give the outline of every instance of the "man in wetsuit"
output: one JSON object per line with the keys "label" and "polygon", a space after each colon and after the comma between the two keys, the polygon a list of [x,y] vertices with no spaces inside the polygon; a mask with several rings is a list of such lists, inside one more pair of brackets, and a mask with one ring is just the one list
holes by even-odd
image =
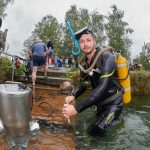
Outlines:
{"label": "man in wetsuit", "polygon": [[[95,112],[96,110],[96,120],[89,126],[87,130],[89,135],[101,135],[106,132],[106,128],[113,124],[119,117],[121,113],[123,108],[123,104],[122,97],[123,91],[121,87],[118,82],[114,80],[116,66],[115,59],[111,52],[106,51],[99,57],[92,71],[85,73],[81,70],[80,71],[80,77],[81,75],[80,81],[81,83],[77,89],[73,91],[71,95],[66,97],[65,99],[67,104],[64,104],[62,112],[63,112],[64,117],[69,118],[67,117],[73,116],[77,114],[94,105],[96,107]],[[75,33],[75,36],[79,43],[80,47],[85,55],[85,63],[83,67],[86,68],[90,67],[100,50],[99,48],[96,48],[96,43],[93,32],[88,29],[89,28],[84,28]],[[93,90],[92,91],[89,96],[86,97],[81,101],[74,105],[69,104],[72,102],[82,94],[86,89],[86,84],[83,83],[87,81],[87,80],[90,81]]]}

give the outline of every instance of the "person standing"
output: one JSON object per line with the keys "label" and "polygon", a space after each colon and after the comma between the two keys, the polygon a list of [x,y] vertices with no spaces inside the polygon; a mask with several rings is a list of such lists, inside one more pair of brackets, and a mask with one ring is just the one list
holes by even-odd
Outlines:
{"label": "person standing", "polygon": [[70,69],[73,65],[73,56],[71,54],[68,60],[68,66]]}
{"label": "person standing", "polygon": [[[88,127],[87,131],[89,135],[97,136],[101,136],[105,133],[106,129],[114,123],[119,117],[123,109],[123,99],[122,101],[123,90],[120,85],[118,81],[115,80],[116,65],[115,58],[112,54],[111,52],[106,51],[96,59],[96,57],[101,50],[100,48],[96,48],[96,40],[95,40],[93,32],[87,28],[84,28],[75,33],[75,36],[79,43],[81,49],[84,54],[85,54],[84,59],[84,64],[80,69],[80,83],[78,88],[73,91],[71,95],[65,98],[66,102],[63,107],[62,111],[63,115],[67,118],[78,114],[79,113],[92,106],[95,106],[96,117],[92,124]],[[72,106],[71,102],[72,102],[76,99],[86,90],[87,86],[87,81],[90,81],[93,90],[91,91],[90,95],[86,97],[81,101]],[[93,69],[88,72],[85,72],[82,68],[86,69],[90,67],[95,61],[95,64],[93,68]]]}
{"label": "person standing", "polygon": [[44,75],[46,78],[48,69],[47,57],[48,51],[47,46],[41,41],[39,41],[37,42],[32,45],[31,52],[33,64],[32,71],[32,85],[35,86],[36,79],[37,67],[39,66],[43,66],[44,64]]}
{"label": "person standing", "polygon": [[50,41],[49,40],[47,44],[48,52],[48,65],[50,66],[55,63],[53,61],[54,57],[54,50],[53,43]]}

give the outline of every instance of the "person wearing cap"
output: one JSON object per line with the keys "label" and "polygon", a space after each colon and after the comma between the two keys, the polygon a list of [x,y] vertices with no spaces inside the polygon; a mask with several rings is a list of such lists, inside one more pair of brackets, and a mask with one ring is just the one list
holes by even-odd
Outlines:
{"label": "person wearing cap", "polygon": [[32,45],[31,52],[32,59],[33,63],[32,72],[32,84],[33,88],[35,85],[36,79],[37,67],[39,66],[43,66],[44,64],[44,75],[46,78],[48,69],[47,57],[48,49],[46,45],[47,44],[45,44],[40,40],[37,41],[37,42]]}
{"label": "person wearing cap", "polygon": [[[80,83],[78,88],[73,91],[71,95],[65,98],[66,102],[63,107],[62,112],[64,116],[64,117],[68,118],[72,116],[74,116],[88,108],[92,106],[95,106],[96,118],[93,122],[88,128],[87,131],[89,135],[102,135],[106,132],[108,127],[112,125],[118,120],[121,113],[123,109],[123,105],[122,94],[123,92],[121,87],[118,82],[114,78],[116,70],[115,71],[116,67],[115,58],[111,52],[106,51],[99,56],[94,67],[90,72],[86,73],[85,74],[83,70],[80,70]],[[93,32],[87,28],[84,28],[75,33],[75,37],[78,41],[81,49],[84,54],[85,54],[84,59],[85,62],[83,67],[85,69],[91,66],[97,55],[101,50],[100,48],[96,48],[96,40],[95,40]],[[87,86],[87,81],[90,81],[93,90],[92,90],[90,94],[81,101],[77,103],[74,105],[72,105],[72,102],[76,99],[86,90]]]}

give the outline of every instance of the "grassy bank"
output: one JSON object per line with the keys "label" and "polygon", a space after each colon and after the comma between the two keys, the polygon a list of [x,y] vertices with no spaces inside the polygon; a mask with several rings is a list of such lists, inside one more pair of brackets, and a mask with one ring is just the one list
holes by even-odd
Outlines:
{"label": "grassy bank", "polygon": [[[147,71],[142,70],[138,71],[132,71],[130,72],[131,84],[131,88],[132,94],[137,95],[150,95],[150,71]],[[78,81],[79,74],[75,71],[74,70],[72,71],[68,74],[67,73],[68,77],[69,78],[73,80],[73,84],[75,85],[79,82]]]}
{"label": "grassy bank", "polygon": [[130,72],[131,82],[131,88],[132,94],[141,95],[150,95],[150,72],[142,70],[140,71],[134,71]]}

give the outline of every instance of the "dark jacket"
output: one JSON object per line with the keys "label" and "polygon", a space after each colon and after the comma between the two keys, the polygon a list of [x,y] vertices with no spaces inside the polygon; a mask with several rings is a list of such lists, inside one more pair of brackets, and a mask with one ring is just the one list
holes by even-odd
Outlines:
{"label": "dark jacket", "polygon": [[[75,98],[76,98],[82,94],[86,89],[88,87],[83,83],[88,80],[89,80],[93,89],[93,90],[90,95],[80,102],[75,105],[75,109],[78,111],[76,112],[80,112],[92,106],[93,105],[98,105],[103,101],[109,97],[117,93],[117,91],[121,90],[119,86],[118,87],[119,83],[118,82],[116,86],[116,81],[114,84],[114,78],[116,71],[116,66],[115,57],[109,52],[104,52],[99,58],[94,68],[93,67],[93,72],[86,74],[81,71],[81,77],[80,79],[81,83],[79,87],[71,94],[75,96]],[[97,49],[91,60],[90,65],[91,65],[95,58],[99,50]],[[90,66],[85,65],[84,68]],[[115,103],[115,102],[116,101],[112,102]]]}

